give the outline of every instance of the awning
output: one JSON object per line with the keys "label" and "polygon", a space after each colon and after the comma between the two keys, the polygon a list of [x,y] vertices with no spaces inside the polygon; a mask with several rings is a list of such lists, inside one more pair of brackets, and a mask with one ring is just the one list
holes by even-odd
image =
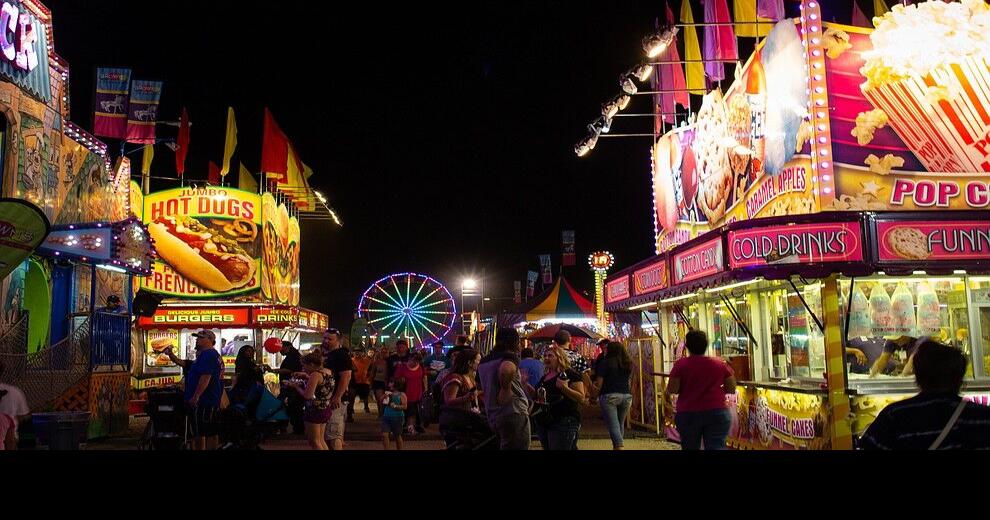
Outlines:
{"label": "awning", "polygon": [[157,255],[146,226],[138,219],[133,217],[119,222],[96,222],[53,226],[45,241],[39,246],[37,253],[46,257],[73,260],[139,276],[148,276],[151,272],[151,264]]}

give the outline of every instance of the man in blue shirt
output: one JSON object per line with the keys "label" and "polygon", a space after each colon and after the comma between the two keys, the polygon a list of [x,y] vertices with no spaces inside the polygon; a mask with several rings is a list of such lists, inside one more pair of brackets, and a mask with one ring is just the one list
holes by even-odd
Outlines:
{"label": "man in blue shirt", "polygon": [[535,359],[533,349],[529,348],[525,348],[521,352],[520,372],[524,379],[524,382],[535,388],[539,383],[544,374],[545,370],[544,366],[541,360]]}
{"label": "man in blue shirt", "polygon": [[212,331],[204,329],[192,335],[196,338],[196,357],[185,378],[185,399],[188,404],[193,433],[193,449],[199,450],[216,449],[218,445],[218,436],[220,416],[220,406],[223,389],[222,375],[224,367],[221,355],[215,348],[216,336]]}

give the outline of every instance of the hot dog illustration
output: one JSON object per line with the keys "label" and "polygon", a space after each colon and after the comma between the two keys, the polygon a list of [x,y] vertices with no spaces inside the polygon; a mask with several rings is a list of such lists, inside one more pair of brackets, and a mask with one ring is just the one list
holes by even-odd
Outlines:
{"label": "hot dog illustration", "polygon": [[215,292],[226,292],[246,286],[253,280],[256,268],[255,262],[235,240],[223,236],[218,232],[189,217],[161,217],[148,226],[150,236],[155,240],[155,245],[160,257],[171,265],[176,272],[205,289]]}

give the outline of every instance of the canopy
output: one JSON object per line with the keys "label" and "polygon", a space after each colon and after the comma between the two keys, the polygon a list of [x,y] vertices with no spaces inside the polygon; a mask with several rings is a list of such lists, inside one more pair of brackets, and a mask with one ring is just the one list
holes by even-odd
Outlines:
{"label": "canopy", "polygon": [[524,322],[546,320],[559,320],[565,322],[569,320],[584,319],[597,319],[594,303],[583,296],[563,277],[559,277],[551,287],[519,310],[500,315],[499,326],[510,326],[517,323]]}

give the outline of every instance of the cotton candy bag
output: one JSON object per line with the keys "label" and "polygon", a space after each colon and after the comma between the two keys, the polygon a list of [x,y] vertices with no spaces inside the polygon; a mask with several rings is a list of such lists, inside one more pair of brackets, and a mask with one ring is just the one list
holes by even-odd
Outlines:
{"label": "cotton candy bag", "polygon": [[850,298],[849,317],[849,326],[848,333],[850,337],[870,336],[872,331],[872,324],[870,310],[870,303],[862,289],[858,284],[853,290]]}
{"label": "cotton candy bag", "polygon": [[879,283],[874,285],[870,293],[869,304],[869,312],[873,336],[882,336],[894,334],[891,298],[887,293],[882,284]]}
{"label": "cotton candy bag", "polygon": [[917,327],[916,314],[914,306],[914,298],[912,294],[905,283],[901,282],[897,286],[891,298],[891,310],[893,318],[894,334],[912,335]]}
{"label": "cotton candy bag", "polygon": [[931,286],[926,282],[922,282],[917,289],[917,324],[919,335],[924,336],[937,336],[941,331],[940,306],[938,296]]}

